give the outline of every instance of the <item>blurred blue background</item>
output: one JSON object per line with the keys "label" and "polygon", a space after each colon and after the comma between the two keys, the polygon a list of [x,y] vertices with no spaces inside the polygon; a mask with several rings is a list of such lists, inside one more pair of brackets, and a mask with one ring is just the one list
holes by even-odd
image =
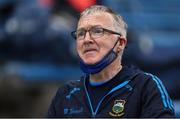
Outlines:
{"label": "blurred blue background", "polygon": [[114,0],[0,0],[0,98],[0,117],[44,117],[52,99],[58,87],[62,85],[65,81],[79,79],[82,73],[79,67],[77,54],[75,50],[75,41],[71,38],[70,33],[72,31],[76,28],[77,19],[80,11],[92,4],[100,4],[108,6],[112,8],[123,16],[129,27],[128,30],[128,45],[123,57],[123,65],[133,65],[137,66],[143,70],[157,75],[163,82],[175,103],[176,117],[180,117],[180,64],[180,1],[178,0]]}

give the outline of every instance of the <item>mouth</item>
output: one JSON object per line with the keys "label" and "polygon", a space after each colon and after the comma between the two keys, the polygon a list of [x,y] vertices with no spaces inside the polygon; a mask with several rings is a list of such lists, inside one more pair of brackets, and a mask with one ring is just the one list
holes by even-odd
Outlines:
{"label": "mouth", "polygon": [[84,55],[86,53],[94,52],[98,51],[95,49],[87,49],[84,51]]}

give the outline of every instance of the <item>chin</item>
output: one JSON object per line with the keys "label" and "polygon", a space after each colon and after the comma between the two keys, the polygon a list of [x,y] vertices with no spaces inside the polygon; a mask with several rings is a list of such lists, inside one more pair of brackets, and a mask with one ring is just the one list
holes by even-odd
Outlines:
{"label": "chin", "polygon": [[98,62],[98,61],[94,59],[90,59],[90,58],[82,61],[85,61],[83,62],[89,65],[92,65]]}

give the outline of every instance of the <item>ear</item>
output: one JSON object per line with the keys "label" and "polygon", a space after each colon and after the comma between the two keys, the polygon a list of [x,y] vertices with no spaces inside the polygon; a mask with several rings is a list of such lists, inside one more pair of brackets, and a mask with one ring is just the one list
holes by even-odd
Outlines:
{"label": "ear", "polygon": [[118,40],[119,40],[118,49],[120,50],[124,49],[127,43],[127,39],[122,37],[119,37]]}

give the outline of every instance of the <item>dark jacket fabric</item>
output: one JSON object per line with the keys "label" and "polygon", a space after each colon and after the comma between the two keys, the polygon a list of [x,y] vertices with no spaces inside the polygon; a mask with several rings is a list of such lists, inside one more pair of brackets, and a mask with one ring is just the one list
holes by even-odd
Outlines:
{"label": "dark jacket fabric", "polygon": [[52,118],[59,117],[66,118],[89,118],[93,117],[98,118],[121,118],[119,117],[126,118],[149,118],[147,117],[156,118],[170,118],[174,117],[174,108],[173,103],[168,94],[160,79],[152,74],[146,73],[137,69],[127,67],[123,67],[123,68],[114,78],[107,82],[100,84],[91,84],[89,81],[89,76],[87,75],[83,76],[80,80],[76,80],[69,82],[65,85],[63,87],[59,88],[55,96],[52,101],[52,102],[48,111],[47,117]]}

